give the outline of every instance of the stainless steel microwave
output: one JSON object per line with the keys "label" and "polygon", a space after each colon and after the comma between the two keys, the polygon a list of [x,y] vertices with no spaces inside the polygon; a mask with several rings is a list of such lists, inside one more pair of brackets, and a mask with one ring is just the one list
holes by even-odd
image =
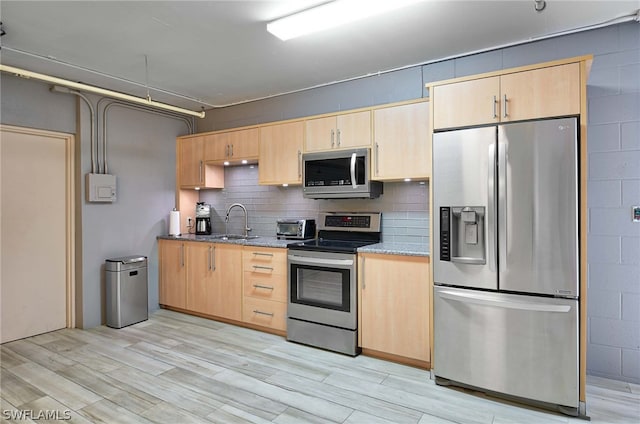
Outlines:
{"label": "stainless steel microwave", "polygon": [[343,198],[377,198],[383,193],[383,186],[381,182],[370,180],[370,149],[366,148],[323,152],[307,153],[303,155],[303,197],[318,199]]}

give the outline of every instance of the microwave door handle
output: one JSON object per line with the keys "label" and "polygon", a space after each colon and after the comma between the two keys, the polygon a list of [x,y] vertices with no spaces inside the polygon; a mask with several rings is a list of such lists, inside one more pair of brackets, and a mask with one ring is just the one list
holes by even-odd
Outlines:
{"label": "microwave door handle", "polygon": [[353,189],[357,189],[358,187],[356,179],[356,160],[357,156],[356,153],[352,153],[350,165],[351,179],[352,183],[352,187]]}

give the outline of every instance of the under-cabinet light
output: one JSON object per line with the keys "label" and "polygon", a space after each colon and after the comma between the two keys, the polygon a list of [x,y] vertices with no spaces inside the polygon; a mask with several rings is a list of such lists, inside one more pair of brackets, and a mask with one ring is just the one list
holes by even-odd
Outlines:
{"label": "under-cabinet light", "polygon": [[229,166],[230,164],[230,162],[228,161],[224,161],[223,164],[225,166]]}
{"label": "under-cabinet light", "polygon": [[284,41],[307,34],[321,31],[396,9],[424,0],[369,0],[365,1],[359,0],[337,0],[281,18],[267,24],[267,30],[274,35]]}
{"label": "under-cabinet light", "polygon": [[30,78],[76,89],[76,90],[94,93],[108,97],[115,98],[147,106],[203,118],[206,116],[204,111],[198,112],[167,104],[144,98],[134,96],[86,84],[34,72],[5,65],[0,64],[0,71],[10,73],[20,77],[30,79]]}
{"label": "under-cabinet light", "polygon": [[290,185],[287,183],[283,183],[282,185],[283,187],[287,187]]}
{"label": "under-cabinet light", "polygon": [[246,159],[244,161],[243,159],[241,163],[243,164],[247,164],[248,162]]}

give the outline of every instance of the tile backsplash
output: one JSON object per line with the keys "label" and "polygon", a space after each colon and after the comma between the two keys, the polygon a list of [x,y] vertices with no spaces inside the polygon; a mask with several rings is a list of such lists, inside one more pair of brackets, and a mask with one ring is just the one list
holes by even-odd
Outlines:
{"label": "tile backsplash", "polygon": [[229,223],[224,224],[227,207],[236,202],[243,204],[247,209],[249,227],[253,229],[250,234],[262,236],[275,236],[276,220],[280,218],[317,218],[319,212],[382,212],[382,241],[387,242],[428,242],[429,234],[429,182],[384,182],[384,193],[377,199],[331,199],[321,200],[305,199],[299,186],[282,187],[258,185],[258,165],[225,167],[225,188],[221,190],[203,190],[200,194],[200,201],[212,204],[212,224],[214,233],[243,233],[244,218],[240,208],[235,208],[231,211]]}

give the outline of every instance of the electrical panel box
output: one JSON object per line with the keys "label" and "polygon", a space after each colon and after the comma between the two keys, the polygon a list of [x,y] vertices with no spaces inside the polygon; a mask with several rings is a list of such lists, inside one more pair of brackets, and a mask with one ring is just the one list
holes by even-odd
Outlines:
{"label": "electrical panel box", "polygon": [[116,176],[108,174],[100,174],[90,173],[86,175],[85,187],[86,189],[86,198],[88,202],[114,202],[116,199]]}

